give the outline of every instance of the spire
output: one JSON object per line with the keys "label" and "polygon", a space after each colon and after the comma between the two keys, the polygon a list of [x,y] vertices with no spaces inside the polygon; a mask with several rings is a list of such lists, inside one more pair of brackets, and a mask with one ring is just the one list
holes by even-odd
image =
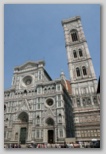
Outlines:
{"label": "spire", "polygon": [[63,71],[62,70],[60,75],[61,79],[66,79],[65,75]]}

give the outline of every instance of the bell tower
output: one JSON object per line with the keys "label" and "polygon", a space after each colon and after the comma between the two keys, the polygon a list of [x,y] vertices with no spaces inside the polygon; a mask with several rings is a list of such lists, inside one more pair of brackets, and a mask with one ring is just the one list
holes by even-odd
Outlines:
{"label": "bell tower", "polygon": [[97,88],[97,81],[95,73],[93,66],[91,57],[89,51],[86,39],[84,33],[83,28],[81,23],[81,19],[80,16],[78,16],[68,19],[62,21],[62,25],[64,30],[65,41],[65,45],[66,49],[68,62],[69,72],[71,80],[72,94],[74,95],[78,94],[80,95],[86,92],[87,93],[92,93],[96,92]]}
{"label": "bell tower", "polygon": [[72,18],[63,20],[62,25],[64,30],[65,42],[66,51],[67,55],[68,65],[70,77],[70,83],[72,91],[72,93],[70,96],[72,100],[74,117],[75,132],[75,136],[77,141],[91,141],[91,139],[96,137],[99,141],[100,139],[100,102],[97,95],[97,81],[95,73],[87,43],[84,33],[82,25],[80,16],[77,16]]}

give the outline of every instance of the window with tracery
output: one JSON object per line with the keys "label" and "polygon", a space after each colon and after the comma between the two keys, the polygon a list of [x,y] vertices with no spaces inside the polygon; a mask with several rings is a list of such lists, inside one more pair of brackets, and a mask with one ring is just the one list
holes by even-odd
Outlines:
{"label": "window with tracery", "polygon": [[78,41],[78,35],[76,30],[72,30],[71,33],[72,40],[73,42]]}
{"label": "window with tracery", "polygon": [[78,78],[80,75],[80,70],[77,66],[76,71]]}
{"label": "window with tracery", "polygon": [[36,121],[37,119],[37,124],[41,123],[40,122],[40,118],[38,114]]}
{"label": "window with tracery", "polygon": [[18,133],[15,133],[15,140],[18,140]]}
{"label": "window with tracery", "polygon": [[87,75],[87,71],[85,66],[82,67],[83,74],[84,76]]}
{"label": "window with tracery", "polygon": [[87,105],[91,105],[91,99],[89,97],[87,100]]}
{"label": "window with tracery", "polygon": [[58,120],[59,123],[63,122],[62,121],[62,117],[61,113],[59,113]]}
{"label": "window with tracery", "polygon": [[82,102],[83,102],[83,106],[86,106],[86,99],[83,99]]}
{"label": "window with tracery", "polygon": [[6,105],[4,105],[4,110],[6,113]]}
{"label": "window with tracery", "polygon": [[97,105],[97,98],[95,96],[93,99],[94,104]]}
{"label": "window with tracery", "polygon": [[78,107],[81,106],[80,101],[81,100],[77,99],[77,105]]}
{"label": "window with tracery", "polygon": [[79,49],[79,56],[82,57],[83,55],[82,51],[83,50]]}
{"label": "window with tracery", "polygon": [[77,58],[77,53],[75,49],[73,52],[74,58]]}

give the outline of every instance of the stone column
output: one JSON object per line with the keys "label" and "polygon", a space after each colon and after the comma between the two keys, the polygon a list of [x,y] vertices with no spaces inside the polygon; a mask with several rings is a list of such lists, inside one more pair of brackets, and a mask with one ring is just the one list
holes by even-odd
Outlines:
{"label": "stone column", "polygon": [[44,129],[43,134],[43,141],[44,143],[48,143],[48,135],[47,134],[48,130],[46,129]]}
{"label": "stone column", "polygon": [[54,133],[54,142],[57,143],[57,128],[55,126]]}
{"label": "stone column", "polygon": [[30,141],[31,141],[31,133],[32,133],[31,129],[31,125],[29,125],[28,130],[28,136],[27,140]]}

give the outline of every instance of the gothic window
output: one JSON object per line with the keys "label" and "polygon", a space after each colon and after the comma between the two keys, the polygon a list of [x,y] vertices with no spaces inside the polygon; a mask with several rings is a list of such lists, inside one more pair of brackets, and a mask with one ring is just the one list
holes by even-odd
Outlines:
{"label": "gothic window", "polygon": [[74,58],[77,58],[77,54],[75,50],[73,52]]}
{"label": "gothic window", "polygon": [[60,91],[60,85],[57,85],[57,91]]}
{"label": "gothic window", "polygon": [[78,78],[80,75],[80,70],[77,66],[76,71]]}
{"label": "gothic window", "polygon": [[28,91],[24,90],[24,94],[27,94],[27,92]]}
{"label": "gothic window", "polygon": [[40,118],[38,114],[37,119],[37,124],[41,123],[40,122]]}
{"label": "gothic window", "polygon": [[84,77],[86,75],[87,75],[86,67],[84,66],[82,68]]}
{"label": "gothic window", "polygon": [[87,100],[87,105],[91,105],[91,99],[89,97]]}
{"label": "gothic window", "polygon": [[4,105],[4,111],[6,111],[6,105]]}
{"label": "gothic window", "polygon": [[83,99],[83,106],[86,106],[86,101],[87,100]]}
{"label": "gothic window", "polygon": [[8,121],[8,118],[6,118],[6,121]]}
{"label": "gothic window", "polygon": [[76,30],[72,30],[71,33],[72,40],[73,42],[78,41],[78,37],[77,32]]}
{"label": "gothic window", "polygon": [[77,105],[78,107],[81,106],[80,101],[81,100],[77,99]]}
{"label": "gothic window", "polygon": [[62,117],[60,113],[59,114],[58,119],[59,121],[57,122],[61,123],[62,121]]}
{"label": "gothic window", "polygon": [[50,93],[51,88],[49,86],[48,90]]}
{"label": "gothic window", "polygon": [[15,140],[18,140],[18,133],[15,133]]}
{"label": "gothic window", "polygon": [[53,85],[52,90],[55,90],[55,87]]}
{"label": "gothic window", "polygon": [[83,50],[79,49],[79,56],[82,57],[83,55],[82,51]]}
{"label": "gothic window", "polygon": [[48,92],[47,91],[47,88],[44,88],[44,93]]}
{"label": "gothic window", "polygon": [[93,99],[94,104],[97,104],[97,98],[95,96]]}

